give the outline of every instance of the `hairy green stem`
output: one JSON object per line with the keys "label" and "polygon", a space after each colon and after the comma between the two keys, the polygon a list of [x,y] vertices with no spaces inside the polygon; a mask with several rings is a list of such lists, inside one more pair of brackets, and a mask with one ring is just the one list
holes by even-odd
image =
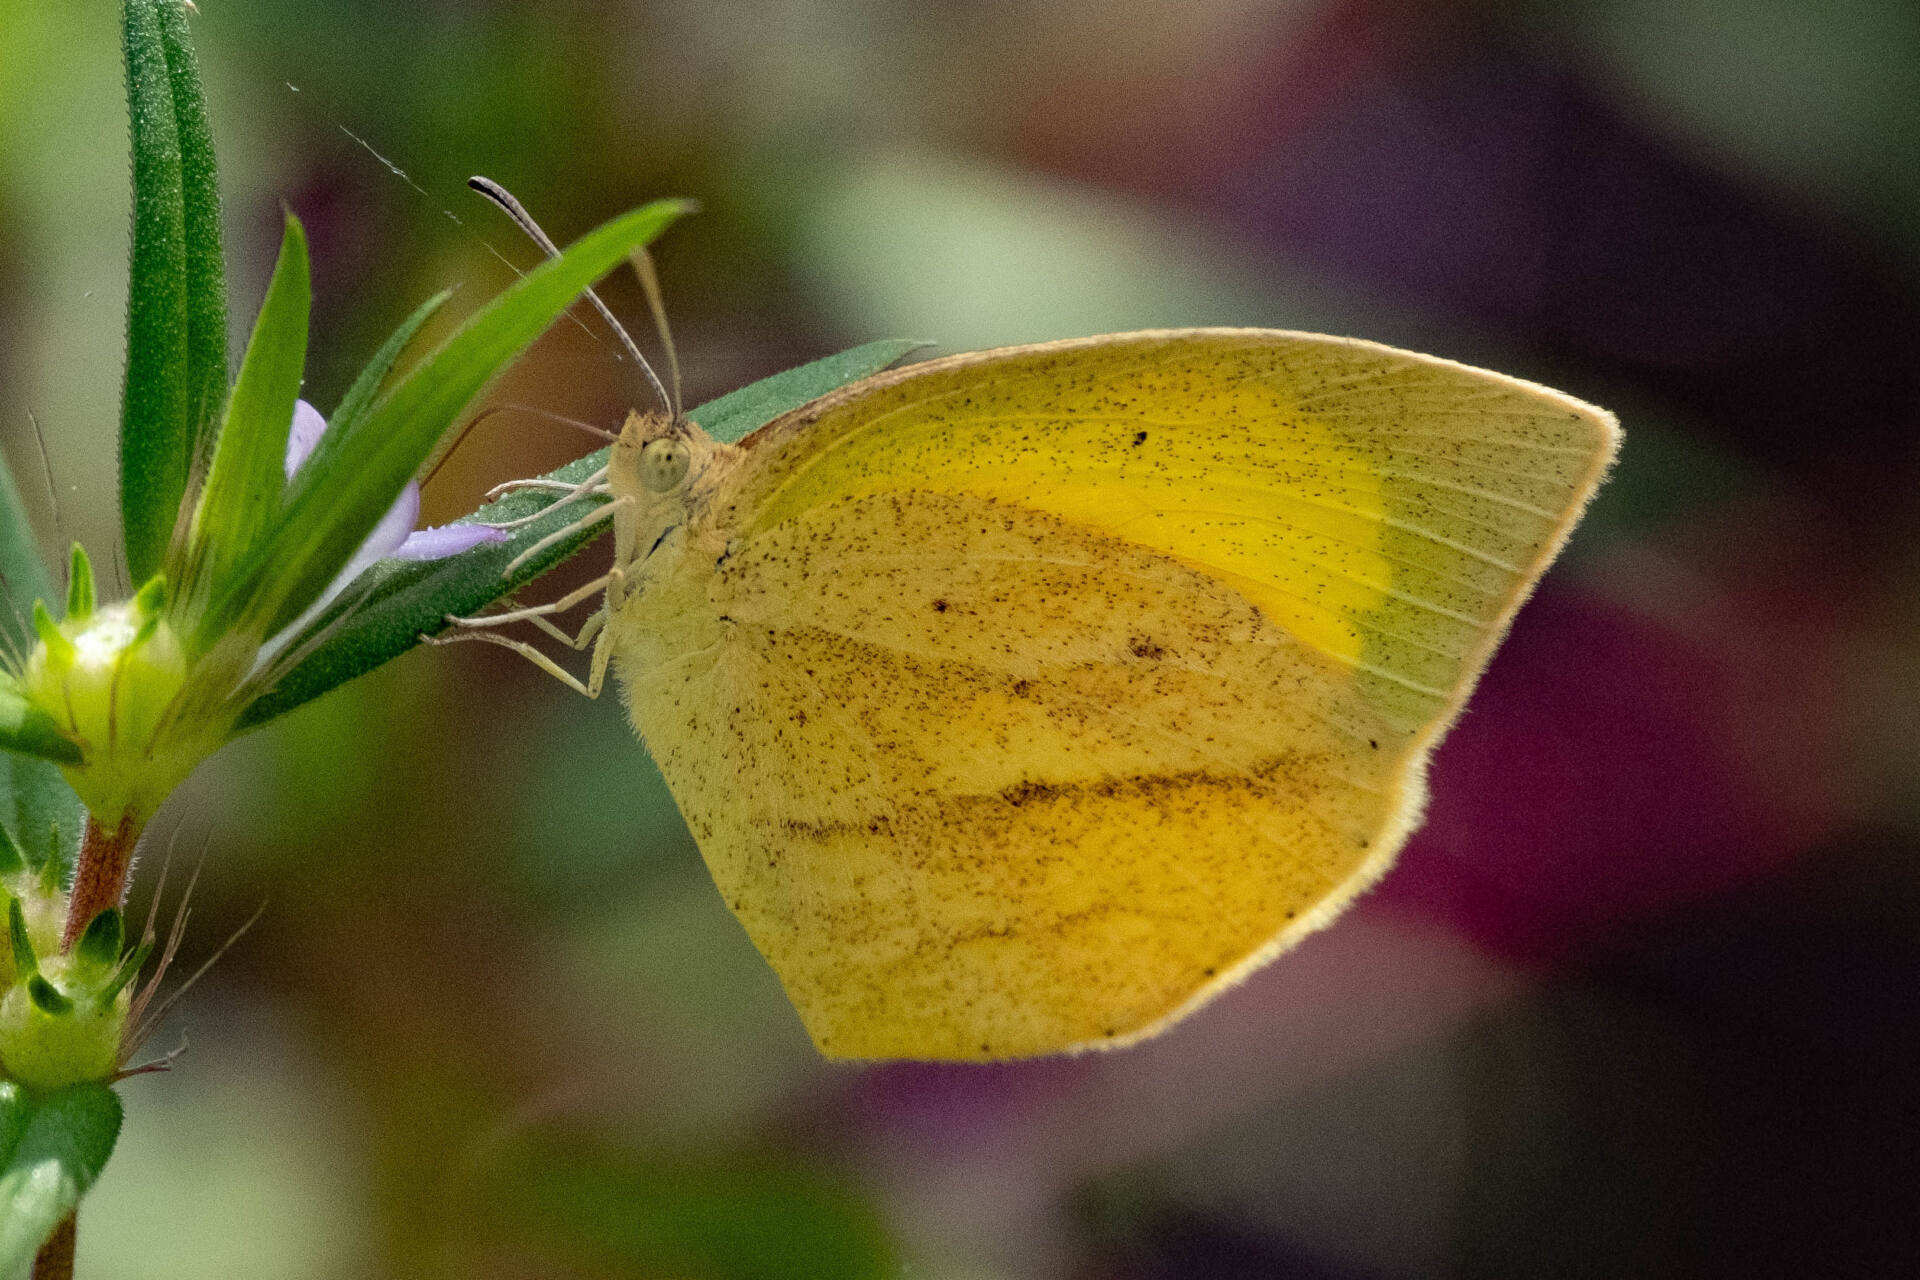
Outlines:
{"label": "hairy green stem", "polygon": [[124,899],[133,850],[141,832],[133,814],[123,815],[115,827],[109,829],[90,813],[83,833],[61,946],[62,952],[70,950],[96,915],[109,908],[118,907]]}

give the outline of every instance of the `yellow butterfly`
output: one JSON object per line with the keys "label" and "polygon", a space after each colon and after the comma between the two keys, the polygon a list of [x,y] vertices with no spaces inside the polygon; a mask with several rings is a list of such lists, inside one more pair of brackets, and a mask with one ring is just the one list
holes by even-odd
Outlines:
{"label": "yellow butterfly", "polygon": [[[880,373],[788,413],[734,445],[720,444],[676,411],[629,415],[603,476],[616,543],[602,611],[576,642],[596,641],[587,693],[616,666],[633,724],[658,762],[723,896],[780,977],[819,1049],[828,1056],[989,1059],[1123,1045],[1157,1033],[1332,919],[1383,873],[1422,815],[1425,765],[1515,613],[1573,527],[1616,452],[1618,427],[1609,413],[1533,383],[1367,342],[1267,329],[1190,329],[1110,335],[955,356]],[[584,596],[565,601],[473,622],[536,617]]]}

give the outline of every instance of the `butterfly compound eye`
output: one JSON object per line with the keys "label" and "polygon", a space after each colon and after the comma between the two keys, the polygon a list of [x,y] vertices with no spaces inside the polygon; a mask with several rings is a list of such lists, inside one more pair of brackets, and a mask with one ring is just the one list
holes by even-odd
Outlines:
{"label": "butterfly compound eye", "polygon": [[682,441],[664,438],[650,441],[642,448],[639,463],[641,481],[648,490],[658,493],[666,493],[678,486],[687,474],[690,463],[690,452]]}

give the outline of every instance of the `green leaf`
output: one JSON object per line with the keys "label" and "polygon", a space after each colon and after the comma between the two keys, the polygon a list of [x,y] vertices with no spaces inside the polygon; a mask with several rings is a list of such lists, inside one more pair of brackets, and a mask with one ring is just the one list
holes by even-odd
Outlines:
{"label": "green leaf", "polygon": [[868,343],[768,377],[720,397],[688,415],[718,442],[732,444],[779,416],[843,386],[886,369],[927,343],[909,340],[889,339]]}
{"label": "green leaf", "polygon": [[[26,700],[10,678],[0,677],[0,822],[20,849],[42,848],[51,830],[59,830],[64,865],[71,866],[84,823],[84,810],[54,763],[78,764],[83,756],[77,744],[66,738],[53,718]],[[0,581],[13,607],[0,607],[0,649],[23,654],[37,641],[20,619],[32,600],[53,598],[53,583],[40,557],[10,472],[0,459]]]}
{"label": "green leaf", "polygon": [[123,957],[110,980],[98,991],[96,999],[103,1006],[111,1003],[123,988],[136,977],[154,949],[154,943],[149,941],[142,943]]}
{"label": "green leaf", "polygon": [[[433,562],[384,561],[367,574],[364,593],[345,624],[242,715],[241,728],[256,727],[415,647],[421,635],[443,631],[446,616],[472,614],[519,589],[587,545],[606,530],[603,524],[555,544],[508,576],[505,566],[534,543],[577,520],[594,508],[592,500],[569,504],[518,530],[508,542],[478,546],[455,557]],[[695,409],[688,416],[718,439],[736,440],[776,418],[846,384],[882,371],[921,343],[891,340],[866,344],[766,378]],[[523,492],[505,496],[462,521],[499,522],[530,515],[552,505],[556,494]],[[606,464],[607,448],[548,473],[542,478],[576,484]]]}
{"label": "green leaf", "polygon": [[210,433],[226,398],[228,374],[228,318],[218,174],[213,138],[187,21],[187,6],[174,0],[164,0],[160,5],[162,39],[165,47],[176,118],[181,170],[186,266],[188,390],[193,446],[190,461],[211,443]]}
{"label": "green leaf", "polygon": [[8,908],[9,918],[9,938],[16,978],[29,976],[38,972],[37,959],[26,924],[23,910],[18,898],[9,898]]}
{"label": "green leaf", "polygon": [[329,431],[294,480],[282,518],[232,588],[216,596],[201,625],[204,638],[243,624],[265,636],[293,621],[319,596],[364,540],[466,405],[594,281],[621,261],[627,252],[653,239],[689,207],[682,201],[659,201],[617,219],[588,234],[559,257],[539,265],[475,314],[444,344],[410,370],[345,431]]}
{"label": "green leaf", "polygon": [[80,543],[75,542],[72,547],[69,572],[69,581],[65,616],[68,620],[83,621],[90,617],[96,605],[96,587],[90,559]]}
{"label": "green leaf", "polygon": [[248,559],[279,514],[286,485],[284,468],[289,432],[304,369],[311,295],[308,244],[299,220],[287,212],[279,257],[224,417],[188,544],[185,601],[218,590],[234,565]]}
{"label": "green leaf", "polygon": [[0,749],[17,755],[0,758],[0,795],[13,783],[16,791],[26,785],[65,790],[66,784],[55,774],[30,784],[26,781],[32,773],[31,762],[16,757],[32,757],[35,761],[59,764],[79,764],[85,758],[80,746],[66,735],[57,720],[26,698],[9,676],[0,675]]}
{"label": "green leaf", "polygon": [[25,1268],[51,1232],[76,1206],[98,1177],[114,1147],[121,1126],[122,1108],[116,1093],[102,1084],[84,1084],[48,1094],[35,1094],[12,1082],[0,1082],[0,1140],[6,1143],[4,1162],[0,1164],[0,1275],[15,1275]]}
{"label": "green leaf", "polygon": [[348,430],[367,412],[392,369],[413,338],[452,296],[452,290],[446,290],[429,299],[401,323],[357,377],[329,420],[330,429]]}
{"label": "green leaf", "polygon": [[134,602],[137,615],[144,620],[150,620],[158,617],[165,607],[169,597],[167,580],[164,575],[156,575],[146,581],[135,594]]}
{"label": "green leaf", "polygon": [[871,1280],[898,1275],[899,1261],[874,1209],[835,1180],[809,1170],[759,1160],[728,1163],[661,1160],[576,1142],[545,1141],[510,1148],[484,1192],[490,1201],[482,1218],[508,1227],[516,1239],[529,1239],[571,1273],[724,1277],[729,1280]]}
{"label": "green leaf", "polygon": [[62,992],[43,976],[36,973],[27,978],[26,985],[30,999],[41,1011],[51,1016],[58,1017],[72,1013],[74,1006],[73,1000]]}
{"label": "green leaf", "polygon": [[35,635],[39,644],[44,647],[55,661],[69,664],[73,659],[75,651],[72,642],[61,629],[43,600],[35,600],[31,616]]}
{"label": "green leaf", "polygon": [[130,571],[137,580],[159,568],[185,487],[191,455],[184,203],[178,125],[158,3],[153,0],[127,0],[122,18],[133,155],[133,231],[128,304],[128,347],[123,394],[120,459],[122,518]]}
{"label": "green leaf", "polygon": [[[457,556],[434,562],[382,561],[367,572],[351,595],[351,612],[342,626],[243,712],[237,729],[252,729],[402,654],[419,643],[421,635],[443,630],[446,615],[476,611],[566,560],[607,530],[603,524],[555,543],[508,575],[506,564],[545,535],[558,531],[592,510],[598,501],[590,500],[565,507],[516,531],[507,542],[479,546]],[[503,520],[536,513],[549,505],[550,494],[510,494],[460,522]],[[604,449],[547,475],[574,484],[605,464]],[[341,611],[337,609],[312,625],[327,626]]]}
{"label": "green leaf", "polygon": [[130,575],[138,582],[156,571],[164,559],[192,466],[225,393],[225,302],[220,255],[217,186],[211,142],[195,64],[178,0],[125,0],[123,26],[133,157],[133,239],[129,281],[128,330],[120,447],[122,520]]}
{"label": "green leaf", "polygon": [[109,907],[96,914],[83,933],[75,949],[75,957],[82,964],[103,972],[110,970],[120,961],[124,937],[124,925],[121,913],[116,907]]}

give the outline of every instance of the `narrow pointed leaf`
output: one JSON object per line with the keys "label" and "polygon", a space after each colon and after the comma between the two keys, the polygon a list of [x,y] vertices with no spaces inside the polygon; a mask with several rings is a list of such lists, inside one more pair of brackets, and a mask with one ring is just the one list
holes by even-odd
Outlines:
{"label": "narrow pointed leaf", "polygon": [[137,611],[144,620],[156,617],[164,610],[169,596],[167,580],[164,575],[155,575],[144,583],[136,593],[134,602]]}
{"label": "narrow pointed leaf", "polygon": [[927,343],[900,339],[887,339],[867,343],[768,377],[717,398],[689,415],[718,442],[732,444],[776,418],[836,389],[889,368]]}
{"label": "narrow pointed leaf", "polygon": [[98,913],[88,925],[76,946],[75,955],[79,961],[103,971],[111,968],[119,960],[124,940],[124,924],[121,913],[117,908],[110,907]]}
{"label": "narrow pointed leaf", "polygon": [[43,600],[36,600],[33,605],[32,620],[35,634],[39,643],[60,661],[71,661],[74,652],[72,643],[61,630]]}
{"label": "narrow pointed leaf", "polygon": [[136,582],[160,568],[185,489],[194,445],[184,193],[179,127],[161,12],[173,0],[127,0],[123,12],[123,34],[131,128],[133,175],[133,223],[127,320],[128,346],[123,393],[120,451],[122,519],[129,571]]}
{"label": "narrow pointed leaf", "polygon": [[10,898],[8,907],[9,921],[9,937],[16,980],[37,973],[37,956],[33,948],[20,903],[17,898]]}
{"label": "narrow pointed leaf", "polygon": [[166,53],[180,158],[185,266],[189,419],[191,438],[189,461],[200,459],[227,393],[228,323],[218,176],[213,139],[188,26],[186,5],[171,0],[159,3],[161,36]]}
{"label": "narrow pointed leaf", "polygon": [[121,1102],[111,1088],[98,1084],[79,1085],[50,1094],[33,1094],[10,1082],[0,1082],[0,1128],[19,1131],[0,1173],[0,1276],[21,1274],[54,1228],[74,1209],[99,1176],[116,1143],[122,1120]]}
{"label": "narrow pointed leaf", "polygon": [[282,519],[230,591],[216,597],[206,615],[202,635],[216,635],[241,621],[265,635],[291,622],[317,598],[361,544],[466,405],[594,281],[618,264],[631,249],[653,239],[689,207],[680,201],[660,201],[618,218],[587,235],[561,255],[538,266],[475,314],[451,338],[402,377],[346,432],[329,432],[294,481]]}
{"label": "narrow pointed leaf", "polygon": [[194,525],[188,556],[195,584],[187,594],[218,586],[236,563],[246,560],[278,515],[285,486],[284,465],[290,427],[304,369],[311,295],[307,241],[299,220],[287,213],[279,257],[223,420]]}
{"label": "narrow pointed leaf", "polygon": [[68,620],[84,620],[91,616],[96,604],[96,587],[90,560],[81,544],[73,543],[70,561],[68,593],[65,615]]}
{"label": "narrow pointed leaf", "polygon": [[[85,758],[80,746],[67,736],[58,721],[25,697],[9,677],[0,675],[0,750],[32,758],[32,762],[10,757],[0,760],[0,788],[5,788],[11,779],[15,789],[38,788],[57,798],[60,790],[67,790],[65,782],[54,774],[29,781],[33,761],[61,764],[78,764]],[[17,805],[24,797],[17,794],[13,797]]]}
{"label": "narrow pointed leaf", "polygon": [[452,290],[446,290],[436,295],[420,306],[396,328],[355,380],[329,420],[330,430],[350,430],[373,404],[387,377],[408,345],[425,325],[452,296]]}
{"label": "narrow pointed leaf", "polygon": [[[595,540],[607,527],[604,523],[563,540],[508,575],[504,567],[531,545],[592,511],[599,498],[568,504],[519,530],[505,543],[484,545],[445,560],[429,562],[386,561],[370,570],[368,592],[339,630],[245,712],[242,728],[255,727],[415,647],[421,635],[444,631],[446,616],[473,614],[530,582]],[[866,344],[772,376],[694,409],[688,416],[719,439],[735,440],[777,417],[839,387],[885,369],[921,344],[890,340]],[[558,494],[524,492],[506,496],[466,518],[470,521],[504,521],[532,514],[552,505]],[[608,451],[603,449],[551,472],[545,478],[574,485],[605,465]]]}
{"label": "narrow pointed leaf", "polygon": [[44,977],[36,973],[26,980],[28,994],[34,1005],[47,1014],[55,1016],[63,1016],[72,1012],[74,1005],[73,1000],[62,992]]}
{"label": "narrow pointed leaf", "polygon": [[136,978],[154,949],[153,942],[143,942],[123,957],[111,980],[99,991],[97,998],[102,1005],[109,1004],[129,982]]}

